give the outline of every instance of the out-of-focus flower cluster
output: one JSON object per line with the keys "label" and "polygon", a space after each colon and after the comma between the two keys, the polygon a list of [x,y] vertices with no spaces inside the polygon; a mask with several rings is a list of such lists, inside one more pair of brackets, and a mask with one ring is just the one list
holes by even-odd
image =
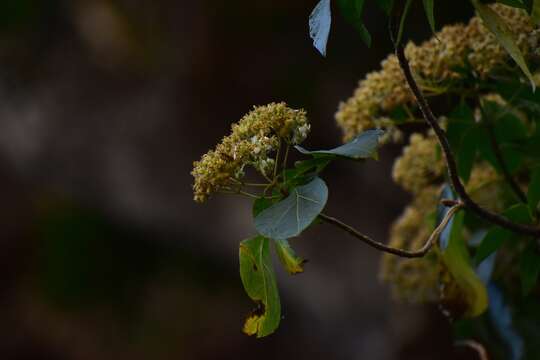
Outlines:
{"label": "out-of-focus flower cluster", "polygon": [[396,183],[400,185],[406,190],[416,195],[427,186],[437,180],[442,178],[445,170],[445,163],[437,149],[438,144],[435,136],[426,136],[416,133],[411,135],[409,145],[404,147],[402,156],[396,159],[393,168],[393,178]]}
{"label": "out-of-focus flower cluster", "polygon": [[[422,135],[416,133],[410,136],[410,144],[404,147],[402,155],[396,159],[394,164],[393,177],[395,182],[414,195],[413,201],[391,227],[389,245],[402,249],[413,250],[418,250],[424,245],[435,227],[434,221],[439,197],[444,180],[445,163],[438,151],[438,143],[433,133]],[[380,276],[382,280],[391,284],[393,295],[399,300],[411,302],[417,302],[438,301],[440,293],[441,274],[445,274],[443,266],[438,251],[432,251],[426,257],[418,259],[404,259],[385,253],[382,260]],[[502,180],[492,166],[484,162],[476,163],[466,184],[466,190],[477,203],[486,208],[496,211],[501,211],[504,206],[501,194],[502,188]]]}
{"label": "out-of-focus flower cluster", "polygon": [[[407,44],[405,52],[418,83],[426,95],[436,95],[453,88],[458,91],[462,86],[459,82],[464,76],[459,68],[467,68],[477,78],[486,78],[497,68],[506,64],[511,58],[477,16],[473,17],[467,25],[459,24],[445,27],[432,38],[419,46],[412,43]],[[340,105],[336,117],[337,123],[343,130],[345,142],[367,129],[378,127],[387,128],[386,140],[400,140],[400,132],[390,118],[392,111],[401,105],[405,106],[414,105],[413,96],[406,84],[395,55],[391,55],[382,62],[382,69],[368,74],[359,84],[352,97]],[[519,46],[526,56],[537,53],[540,34],[525,11],[499,4],[495,4],[490,7],[498,13],[508,26]]]}
{"label": "out-of-focus flower cluster", "polygon": [[231,134],[225,137],[214,149],[203,155],[200,161],[195,162],[192,174],[194,178],[194,201],[203,202],[213,193],[230,186],[236,186],[245,175],[244,170],[247,166],[251,166],[264,176],[270,176],[275,164],[275,159],[271,157],[277,150],[281,142],[292,144],[299,144],[306,138],[310,130],[305,111],[292,109],[284,103],[272,103],[265,106],[256,107],[238,122],[232,125]]}

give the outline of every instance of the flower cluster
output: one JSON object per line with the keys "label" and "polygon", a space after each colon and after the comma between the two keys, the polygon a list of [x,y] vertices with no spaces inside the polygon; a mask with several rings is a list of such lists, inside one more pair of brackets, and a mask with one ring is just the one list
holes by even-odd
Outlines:
{"label": "flower cluster", "polygon": [[291,109],[284,103],[272,103],[268,105],[256,107],[237,123],[232,125],[231,134],[225,137],[215,149],[203,155],[200,161],[195,162],[192,174],[195,181],[193,186],[195,202],[204,202],[213,193],[223,189],[229,189],[231,184],[239,184],[244,175],[245,166],[251,166],[264,176],[269,176],[275,164],[275,160],[271,156],[278,148],[282,142],[289,144],[297,144],[302,142],[308,135],[310,128],[305,111]]}
{"label": "flower cluster", "polygon": [[[432,253],[428,256],[417,259],[404,259],[388,254],[383,255],[380,275],[380,279],[391,284],[394,297],[398,299],[413,302],[435,301],[438,297],[438,276],[439,272],[438,259],[436,253]],[[393,247],[410,250],[417,250],[422,247],[430,235],[433,225],[429,220],[436,208],[439,191],[439,186],[429,186],[420,191],[412,204],[407,207],[391,227],[389,245]]]}
{"label": "flower cluster", "polygon": [[[436,212],[441,186],[443,186],[445,165],[437,150],[438,145],[434,134],[423,135],[416,133],[411,136],[409,145],[403,149],[403,154],[394,162],[393,177],[395,182],[414,195],[414,200],[394,223],[391,228],[389,246],[411,250],[416,250],[422,247],[429,237],[435,226],[433,219]],[[391,284],[394,296],[398,299],[410,302],[421,302],[438,300],[441,278],[444,273],[444,267],[437,252],[432,252],[429,256],[418,259],[405,259],[385,254],[382,259],[380,276],[382,280]],[[466,189],[475,202],[486,208],[499,212],[503,210],[504,202],[502,194],[503,190],[500,177],[490,164],[483,162],[478,162],[473,168]],[[448,289],[450,279],[446,279]]]}
{"label": "flower cluster", "polygon": [[410,144],[403,149],[403,154],[394,163],[392,176],[395,182],[400,185],[406,190],[415,194],[419,192],[437,179],[441,179],[445,169],[445,164],[437,149],[438,144],[435,135],[424,136],[415,132],[410,138]]}
{"label": "flower cluster", "polygon": [[[478,17],[474,17],[467,25],[460,24],[445,27],[432,38],[418,46],[412,43],[407,44],[405,52],[419,85],[426,94],[436,95],[442,93],[458,83],[464,76],[458,69],[469,66],[472,74],[480,78],[485,78],[497,68],[507,63],[510,57]],[[346,141],[367,129],[377,127],[386,127],[389,138],[399,138],[399,131],[389,118],[392,111],[400,105],[408,106],[414,104],[414,99],[405,82],[395,55],[391,55],[382,62],[382,69],[369,74],[359,84],[352,97],[344,103],[340,104],[336,117],[337,123],[342,129]],[[539,35],[525,11],[495,3],[491,8],[498,13],[508,26],[521,49],[527,55],[532,55],[538,50],[537,46]]]}

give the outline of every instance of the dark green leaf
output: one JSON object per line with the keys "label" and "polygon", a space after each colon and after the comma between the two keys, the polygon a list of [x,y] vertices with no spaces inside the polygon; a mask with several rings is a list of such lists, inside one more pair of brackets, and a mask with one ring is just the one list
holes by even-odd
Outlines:
{"label": "dark green leaf", "polygon": [[455,215],[453,220],[448,247],[443,252],[443,259],[446,266],[463,293],[468,304],[467,314],[474,317],[479,315],[485,311],[488,305],[488,300],[486,288],[471,265],[471,261],[465,241],[463,237],[463,225],[464,213],[461,211]]}
{"label": "dark green leaf", "polygon": [[475,256],[474,261],[476,265],[478,265],[500,248],[503,243],[511,236],[510,232],[504,229],[497,227],[493,227],[488,231],[477,250]]}
{"label": "dark green leaf", "polygon": [[477,151],[478,128],[472,127],[466,131],[461,142],[459,149],[456,155],[457,157],[458,173],[465,183],[468,182],[475,159]]}
{"label": "dark green leaf", "polygon": [[297,145],[295,148],[303,154],[326,157],[342,157],[355,160],[359,160],[377,157],[377,149],[379,145],[379,140],[385,131],[376,129],[378,130],[368,130],[359,135],[351,141],[339,147],[329,150],[325,150],[309,151]]}
{"label": "dark green leaf", "polygon": [[274,241],[277,253],[280,261],[287,271],[288,273],[292,275],[304,272],[303,265],[306,261],[300,257],[298,257],[292,248],[287,240],[276,240]]}
{"label": "dark green leaf", "polygon": [[359,33],[361,38],[368,47],[371,45],[371,36],[368,31],[365,27],[362,20],[362,16],[365,0],[338,0],[339,6],[343,15],[348,22],[356,28]]}
{"label": "dark green leaf", "polygon": [[508,103],[519,109],[536,116],[540,115],[540,93],[533,92],[530,87],[518,81],[499,81],[494,88]]}
{"label": "dark green leaf", "polygon": [[423,0],[423,3],[427,18],[431,28],[432,32],[435,32],[435,27],[434,8],[434,0]]}
{"label": "dark green leaf", "polygon": [[483,129],[479,131],[477,140],[479,152],[482,158],[490,163],[497,171],[502,172],[501,164],[495,153],[492,137],[494,137],[496,143],[501,151],[502,157],[509,171],[514,172],[522,163],[524,157],[516,145],[524,142],[527,137],[527,130],[521,119],[515,114],[511,108],[505,107],[493,102],[485,101],[482,105],[482,119],[485,125]]}
{"label": "dark green leaf", "polygon": [[497,2],[504,4],[508,6],[525,9],[526,7],[522,0],[497,0]]}
{"label": "dark green leaf", "polygon": [[255,217],[261,213],[263,211],[268,208],[276,202],[272,199],[266,198],[258,198],[260,199],[256,199],[253,203],[252,212],[253,217]]}
{"label": "dark green leaf", "polygon": [[269,238],[276,239],[286,239],[297,236],[313,222],[324,208],[328,197],[328,189],[324,181],[317,177],[308,184],[291,189],[289,196],[283,200],[262,211],[254,220],[255,227],[259,233]]}
{"label": "dark green leaf", "polygon": [[379,7],[389,16],[393,7],[393,0],[376,0]]}
{"label": "dark green leaf", "polygon": [[517,204],[512,206],[503,212],[503,215],[512,221],[522,224],[532,224],[532,219],[529,212],[528,206],[524,204]]}
{"label": "dark green leaf", "polygon": [[330,0],[321,0],[314,9],[311,14],[309,18],[309,23],[310,35],[313,40],[313,44],[316,49],[320,52],[322,56],[326,56],[326,51],[328,39],[331,27],[331,11]]}
{"label": "dark green leaf", "polygon": [[533,243],[533,246],[528,247],[522,254],[520,260],[520,273],[522,288],[523,295],[528,295],[535,286],[537,282],[540,271],[540,256],[536,252],[536,244]]}
{"label": "dark green leaf", "polygon": [[[482,241],[476,252],[474,261],[478,265],[489,256],[499,249],[503,243],[507,242],[516,238],[516,234],[510,231],[494,225],[488,232]],[[517,223],[526,224],[530,224],[532,220],[527,206],[523,204],[516,204],[504,211],[502,215],[512,221]]]}
{"label": "dark green leaf", "polygon": [[280,301],[274,273],[269,252],[269,239],[260,236],[254,238],[242,241],[240,244],[239,257],[240,255],[240,273],[242,282],[246,292],[251,299],[257,303],[257,308],[248,315],[242,331],[248,335],[255,335],[258,337],[264,337],[274,332],[280,324],[281,312]]}
{"label": "dark green leaf", "polygon": [[395,41],[397,45],[401,43],[401,42],[404,30],[405,23],[412,3],[412,0],[406,0],[405,6],[401,16],[398,33]]}
{"label": "dark green leaf", "polygon": [[531,15],[533,20],[536,25],[540,25],[540,0],[533,0],[533,3]]}
{"label": "dark green leaf", "polygon": [[538,212],[540,204],[540,168],[537,168],[532,174],[531,180],[529,184],[527,196],[528,203],[530,214],[535,217]]}
{"label": "dark green leaf", "polygon": [[471,127],[475,126],[474,115],[472,109],[463,102],[457,108],[453,110],[449,116],[447,131],[447,137],[450,143],[452,150],[456,153],[458,152],[460,147],[463,140],[464,135]]}
{"label": "dark green leaf", "polygon": [[529,69],[522,53],[512,36],[511,32],[507,26],[497,13],[488,6],[482,3],[478,0],[471,0],[478,13],[479,16],[483,21],[485,25],[494,35],[502,46],[515,61],[529,80],[534,91],[536,87],[534,79]]}

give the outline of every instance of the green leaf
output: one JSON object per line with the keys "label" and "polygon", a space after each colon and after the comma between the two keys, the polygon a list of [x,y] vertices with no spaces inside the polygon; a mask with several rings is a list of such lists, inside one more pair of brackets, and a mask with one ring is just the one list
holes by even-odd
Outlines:
{"label": "green leaf", "polygon": [[540,25],[540,0],[534,0],[533,3],[531,15],[533,21],[536,25]]}
{"label": "green leaf", "polygon": [[448,246],[443,253],[443,260],[452,276],[463,293],[469,306],[467,311],[467,315],[472,316],[477,316],[481,314],[487,309],[488,303],[487,289],[480,279],[471,265],[471,261],[465,241],[463,237],[463,229],[464,213],[460,212],[454,216]]}
{"label": "green leaf", "polygon": [[427,18],[431,28],[432,32],[435,32],[435,27],[434,8],[434,0],[423,0],[423,3]]}
{"label": "green leaf", "polygon": [[310,183],[292,189],[288,197],[266,209],[256,216],[254,221],[255,227],[260,234],[272,239],[286,239],[297,236],[311,224],[317,217],[323,209],[327,201],[328,195],[328,189],[324,181],[316,176]]}
{"label": "green leaf", "polygon": [[306,261],[300,257],[298,257],[292,248],[287,240],[275,240],[274,243],[275,243],[276,251],[280,260],[280,261],[285,268],[288,273],[292,275],[304,272],[303,265]]}
{"label": "green leaf", "polygon": [[268,335],[274,332],[280,324],[281,312],[280,301],[274,273],[269,252],[269,239],[260,236],[254,238],[242,241],[240,244],[239,254],[240,258],[240,274],[243,285],[247,294],[253,301],[257,303],[257,308],[250,313],[247,317],[242,331],[248,335],[255,335],[260,338]]}
{"label": "green leaf", "polygon": [[340,8],[343,15],[348,22],[356,28],[359,33],[362,40],[368,47],[371,46],[371,36],[369,32],[364,25],[362,20],[362,16],[365,0],[338,0],[338,4]]}
{"label": "green leaf", "polygon": [[326,57],[326,51],[328,39],[331,27],[331,11],[330,0],[321,0],[316,6],[310,15],[309,20],[310,37],[313,39],[313,44],[315,48],[319,51],[322,56]]}
{"label": "green leaf", "polygon": [[540,93],[533,92],[530,87],[518,81],[498,81],[494,88],[506,101],[507,103],[512,105],[518,109],[523,110],[529,114],[531,114],[536,117],[540,114]]}
{"label": "green leaf", "polygon": [[504,4],[508,6],[525,9],[526,7],[522,0],[498,0],[497,2]]}
{"label": "green leaf", "polygon": [[309,151],[297,145],[295,148],[300,152],[304,154],[316,156],[328,157],[332,158],[337,157],[341,157],[356,160],[360,160],[377,157],[377,149],[379,145],[379,140],[385,131],[377,129],[375,130],[368,130],[359,135],[351,141],[339,147],[329,150],[323,150]]}
{"label": "green leaf", "polygon": [[[479,264],[502,246],[502,244],[516,238],[516,234],[510,231],[494,225],[488,232],[482,241],[475,254],[475,264]],[[522,224],[530,224],[533,222],[527,206],[524,204],[516,204],[505,210],[502,215],[511,221]]]}
{"label": "green leaf", "polygon": [[252,211],[253,217],[254,217],[258,216],[261,212],[273,205],[276,201],[272,199],[266,198],[257,198],[253,203]]}
{"label": "green leaf", "polygon": [[[503,160],[510,172],[517,170],[522,163],[524,156],[515,145],[524,143],[527,137],[527,130],[522,121],[510,108],[501,106],[493,102],[485,101],[482,105],[482,112],[483,122],[492,128],[495,139],[501,151]],[[477,142],[480,156],[491,164],[498,172],[502,173],[501,165],[494,150],[489,128],[484,127],[478,134]]]}
{"label": "green leaf", "polygon": [[402,39],[405,23],[407,17],[410,9],[410,7],[412,4],[412,0],[407,0],[405,4],[404,9],[402,13],[400,21],[399,28],[396,40],[396,44],[400,44]]}
{"label": "green leaf", "polygon": [[481,18],[486,26],[495,36],[503,48],[505,49],[518,65],[529,80],[534,91],[536,87],[534,79],[526,63],[524,56],[514,40],[510,31],[507,26],[497,13],[488,6],[482,3],[478,0],[470,0],[476,9],[480,18]]}
{"label": "green leaf", "polygon": [[522,292],[524,296],[528,295],[536,285],[540,272],[540,256],[535,252],[536,248],[533,242],[533,246],[529,246],[522,254],[520,258],[520,275],[522,286]]}
{"label": "green leaf", "polygon": [[469,180],[475,159],[478,147],[477,139],[478,137],[478,128],[472,127],[466,131],[461,142],[459,149],[456,155],[457,159],[458,173],[465,183]]}
{"label": "green leaf", "polygon": [[377,1],[377,5],[387,14],[385,15],[390,15],[391,11],[393,7],[393,0],[375,0]]}
{"label": "green leaf", "polygon": [[332,161],[328,158],[313,158],[308,160],[298,161],[295,163],[295,167],[291,169],[287,169],[284,174],[285,178],[285,185],[289,188],[296,187],[300,185],[304,185],[325,169],[327,165]]}
{"label": "green leaf", "polygon": [[477,250],[475,256],[474,261],[477,266],[481,263],[492,254],[498,250],[502,245],[512,234],[508,231],[499,227],[493,227],[488,231]]}
{"label": "green leaf", "polygon": [[538,212],[540,204],[540,168],[537,168],[532,174],[531,180],[529,184],[527,196],[528,203],[529,209],[531,216],[535,217]]}
{"label": "green leaf", "polygon": [[452,150],[457,153],[461,145],[464,135],[471,127],[475,126],[474,114],[471,108],[467,106],[463,101],[459,106],[450,113],[448,123],[447,131],[447,136],[451,146]]}

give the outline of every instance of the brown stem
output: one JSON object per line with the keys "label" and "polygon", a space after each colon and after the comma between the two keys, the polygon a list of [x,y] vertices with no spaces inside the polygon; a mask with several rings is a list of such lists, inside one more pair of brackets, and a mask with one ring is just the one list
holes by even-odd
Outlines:
{"label": "brown stem", "polygon": [[425,120],[434,131],[442,148],[448,170],[448,173],[451,185],[462,201],[465,207],[481,218],[491,223],[510,230],[517,233],[538,238],[540,235],[540,228],[515,223],[504,217],[483,208],[474,201],[465,190],[464,186],[458,176],[457,165],[444,130],[441,128],[432,112],[430,107],[418,86],[414,78],[408,61],[405,55],[404,49],[401,44],[397,44],[396,53],[401,68],[404,74],[406,80],[416,99],[418,105]]}
{"label": "brown stem", "polygon": [[338,227],[347,232],[354,237],[364,242],[370,246],[378,250],[405,258],[416,258],[423,257],[432,247],[454,214],[463,207],[463,203],[457,203],[450,208],[441,222],[432,233],[420,250],[411,251],[392,247],[372,239],[368,236],[361,233],[349,225],[346,224],[335,218],[321,213],[318,217],[323,221]]}

